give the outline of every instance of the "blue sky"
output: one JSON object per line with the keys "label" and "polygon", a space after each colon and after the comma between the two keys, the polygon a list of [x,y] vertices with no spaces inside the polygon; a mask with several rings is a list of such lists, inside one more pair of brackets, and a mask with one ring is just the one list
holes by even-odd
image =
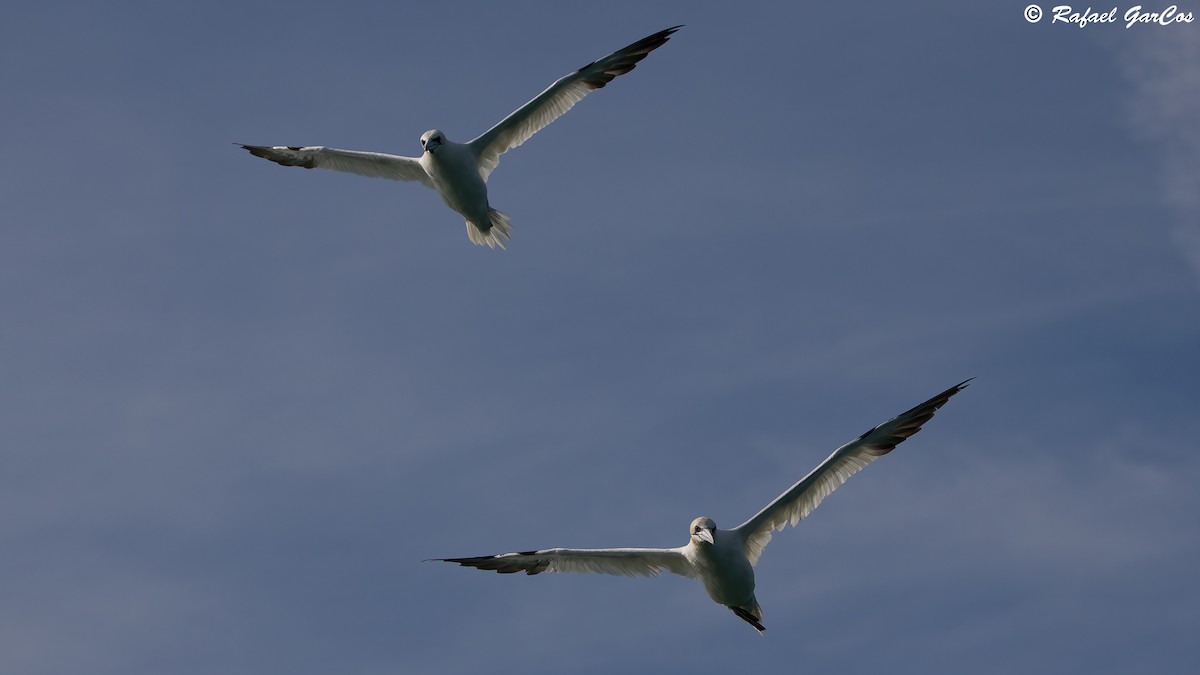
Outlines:
{"label": "blue sky", "polygon": [[[607,3],[206,3],[203,7],[49,2],[8,8],[0,25],[0,108],[8,160],[0,164],[0,349],[0,670],[7,673],[353,673],[751,671],[1116,673],[1183,670],[1197,661],[1200,388],[1200,26],[1029,25],[1021,3]],[[555,546],[678,546],[698,514],[732,527],[861,431],[970,376],[978,379],[917,436],[846,484],[796,529],[776,535],[757,570],[767,634],[761,639],[689,580],[553,575],[502,577],[421,560]],[[565,73],[654,31],[687,24],[664,48],[506,157],[489,182],[492,203],[516,224],[507,253],[471,246],[460,218],[423,187],[271,165],[230,144],[316,144],[417,155],[419,134],[436,126],[458,141],[473,137]]]}

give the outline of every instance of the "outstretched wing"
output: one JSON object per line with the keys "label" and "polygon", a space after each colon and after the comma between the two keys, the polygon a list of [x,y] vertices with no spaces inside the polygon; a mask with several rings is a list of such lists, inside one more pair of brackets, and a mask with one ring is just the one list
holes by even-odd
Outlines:
{"label": "outstretched wing", "polygon": [[616,548],[606,549],[578,549],[556,548],[543,550],[475,557],[439,559],[435,560],[506,574],[520,572],[533,575],[546,571],[559,572],[595,573],[635,577],[652,577],[668,572],[687,577],[695,576],[692,566],[684,556],[681,549]]}
{"label": "outstretched wing", "polygon": [[538,131],[560,117],[591,92],[604,86],[616,77],[634,69],[636,63],[669,40],[669,36],[682,26],[676,26],[651,35],[607,56],[597,60],[558,80],[536,97],[515,111],[469,144],[478,158],[480,174],[485,180],[499,163],[500,155],[522,144]]}
{"label": "outstretched wing", "polygon": [[745,537],[745,553],[752,564],[756,564],[774,531],[782,530],[787,525],[795,525],[815,509],[821,501],[854,474],[893,449],[907,438],[917,433],[950,398],[967,386],[968,380],[869,430],[856,439],[840,447],[811,472],[747,521],[735,529]]}
{"label": "outstretched wing", "polygon": [[432,180],[416,158],[379,153],[344,150],[319,146],[302,147],[290,146],[261,146],[238,144],[252,154],[286,166],[299,166],[310,169],[319,168],[345,172],[371,177],[420,182],[433,189]]}

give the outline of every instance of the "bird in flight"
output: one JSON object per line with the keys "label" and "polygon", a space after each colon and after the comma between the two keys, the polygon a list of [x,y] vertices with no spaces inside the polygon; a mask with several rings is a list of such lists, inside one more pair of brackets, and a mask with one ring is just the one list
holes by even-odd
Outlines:
{"label": "bird in flight", "polygon": [[918,432],[950,398],[967,386],[967,380],[868,431],[835,451],[811,472],[741,525],[729,530],[719,529],[711,518],[703,516],[694,519],[689,526],[690,541],[683,547],[665,549],[641,548],[580,549],[558,548],[476,557],[433,559],[505,574],[523,572],[534,575],[544,572],[581,572],[628,576],[656,576],[668,572],[699,580],[714,601],[727,607],[761,633],[765,630],[762,621],[762,611],[755,596],[754,568],[774,532],[798,523],[816,508],[822,500],[854,474]]}
{"label": "bird in flight", "polygon": [[464,144],[451,141],[438,129],[427,130],[419,139],[424,153],[418,158],[373,152],[354,151],[318,146],[262,146],[238,144],[252,154],[286,166],[329,169],[372,177],[419,182],[437,191],[448,207],[465,217],[468,236],[474,244],[505,248],[504,240],[510,238],[511,223],[508,216],[490,206],[485,183],[505,152],[520,145],[566,112],[591,92],[603,87],[615,78],[630,71],[651,52],[666,43],[680,25],[655,33],[559,79],[541,93],[478,137]]}

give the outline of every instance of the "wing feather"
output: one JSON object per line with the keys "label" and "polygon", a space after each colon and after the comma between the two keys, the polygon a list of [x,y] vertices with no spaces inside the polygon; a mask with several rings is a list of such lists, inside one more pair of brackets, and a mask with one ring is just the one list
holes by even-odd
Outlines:
{"label": "wing feather", "polygon": [[559,79],[537,96],[469,143],[478,158],[480,174],[486,180],[499,163],[500,155],[522,144],[537,132],[564,114],[591,92],[603,87],[618,76],[630,71],[651,52],[667,42],[671,34],[678,30],[680,25],[658,32],[583,67]]}
{"label": "wing feather", "polygon": [[543,572],[594,573],[634,577],[652,577],[668,572],[687,577],[695,576],[691,566],[680,549],[617,548],[605,549],[579,549],[556,548],[543,550],[475,557],[435,559],[441,561],[506,574],[521,572],[532,575]]}
{"label": "wing feather", "polygon": [[299,147],[293,146],[259,146],[238,144],[252,154],[285,166],[299,166],[310,169],[319,168],[357,174],[363,176],[408,181],[416,181],[433,188],[433,183],[428,174],[416,158],[381,153],[345,150],[320,146]]}
{"label": "wing feather", "polygon": [[756,564],[773,533],[789,525],[794,526],[813,511],[825,498],[852,476],[914,434],[953,396],[967,386],[968,380],[869,430],[856,439],[840,447],[811,472],[747,521],[735,529],[745,538],[745,552],[752,564]]}

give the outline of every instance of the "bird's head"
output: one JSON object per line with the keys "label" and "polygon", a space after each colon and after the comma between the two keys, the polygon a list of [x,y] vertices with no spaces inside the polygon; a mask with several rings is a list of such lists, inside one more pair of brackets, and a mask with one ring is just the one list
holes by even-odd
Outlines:
{"label": "bird's head", "polygon": [[432,153],[434,150],[445,142],[445,135],[439,130],[433,129],[424,133],[420,138],[421,145],[425,152]]}
{"label": "bird's head", "polygon": [[714,521],[707,517],[699,517],[692,521],[690,528],[690,534],[692,542],[698,544],[704,544],[713,545],[716,531],[716,525]]}

